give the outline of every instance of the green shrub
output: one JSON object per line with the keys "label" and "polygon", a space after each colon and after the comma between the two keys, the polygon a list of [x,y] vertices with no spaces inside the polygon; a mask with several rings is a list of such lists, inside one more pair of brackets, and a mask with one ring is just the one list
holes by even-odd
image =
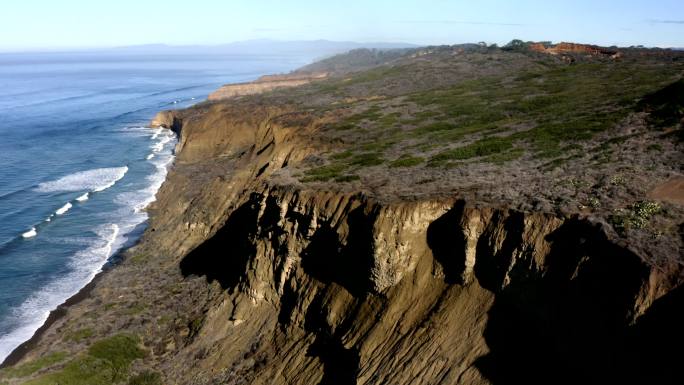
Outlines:
{"label": "green shrub", "polygon": [[590,197],[587,202],[589,207],[596,209],[600,207],[601,205],[601,204],[600,200],[596,197]]}
{"label": "green shrub", "polygon": [[138,346],[138,338],[125,334],[120,334],[95,342],[88,350],[88,354],[93,357],[106,361],[117,371],[123,371],[127,370],[128,366],[133,360],[144,357],[144,352]]}
{"label": "green shrub", "polygon": [[610,179],[610,184],[616,186],[621,186],[625,184],[627,182],[626,181],[625,177],[619,174],[615,175],[613,175]]}
{"label": "green shrub", "polygon": [[496,137],[487,138],[481,139],[469,145],[444,151],[434,156],[431,160],[439,162],[439,161],[450,160],[460,160],[490,155],[503,152],[512,148],[512,140],[508,137],[502,138]]}
{"label": "green shrub", "polygon": [[419,165],[424,163],[425,159],[421,157],[409,156],[404,156],[390,163],[389,166],[395,168],[407,167],[411,167]]}
{"label": "green shrub", "polygon": [[622,234],[629,229],[641,229],[647,226],[652,217],[661,211],[661,207],[658,203],[649,201],[641,201],[635,203],[628,209],[618,209],[613,212],[609,219],[615,230]]}
{"label": "green shrub", "polygon": [[362,167],[375,166],[384,163],[384,159],[383,159],[376,153],[365,153],[356,155],[350,159],[350,164],[355,166]]}
{"label": "green shrub", "polygon": [[110,385],[120,380],[114,372],[113,368],[105,361],[97,359],[91,356],[83,356],[73,360],[69,363],[61,370],[57,372],[44,375],[35,379],[26,382],[24,385]]}
{"label": "green shrub", "polygon": [[455,129],[456,127],[454,124],[445,122],[437,122],[418,128],[414,132],[421,134],[425,133],[429,133],[443,131],[447,131]]}
{"label": "green shrub", "polygon": [[658,203],[649,201],[641,201],[632,205],[633,216],[647,223],[650,218],[661,211],[661,207]]}
{"label": "green shrub", "polygon": [[501,165],[501,164],[518,159],[524,155],[525,151],[522,149],[514,149],[504,152],[496,153],[485,158],[484,161]]}
{"label": "green shrub", "polygon": [[326,181],[335,177],[339,176],[347,167],[345,165],[335,164],[323,166],[311,169],[305,172],[306,177],[301,180],[305,182],[318,181]]}
{"label": "green shrub", "polygon": [[44,368],[62,361],[67,357],[67,354],[63,352],[55,352],[18,366],[3,369],[0,373],[8,377],[26,377]]}
{"label": "green shrub", "polygon": [[337,182],[349,182],[358,180],[361,178],[357,175],[353,174],[349,175],[344,175],[334,178],[334,181]]}
{"label": "green shrub", "polygon": [[120,334],[95,342],[85,353],[66,364],[64,368],[57,372],[47,374],[25,383],[27,385],[108,385],[123,381],[127,377],[130,364],[136,359],[144,358],[144,351],[138,347],[138,339],[132,335]]}

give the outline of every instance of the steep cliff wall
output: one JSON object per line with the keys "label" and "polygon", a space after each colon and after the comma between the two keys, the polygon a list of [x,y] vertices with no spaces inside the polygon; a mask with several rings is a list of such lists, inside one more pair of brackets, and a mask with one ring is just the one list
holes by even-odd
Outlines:
{"label": "steep cliff wall", "polygon": [[[631,323],[653,300],[652,284],[656,275],[636,255],[607,241],[600,230],[585,221],[492,208],[471,208],[464,202],[423,202],[382,205],[358,196],[306,193],[275,188],[252,193],[250,199],[234,211],[216,234],[181,260],[183,275],[201,275],[225,290],[207,308],[198,333],[180,354],[184,363],[192,362],[201,370],[191,374],[179,367],[175,374],[192,383],[219,383],[242,377],[250,383],[361,384],[512,383],[554,381],[568,384],[596,379],[610,380],[625,360],[620,355]],[[554,377],[559,372],[567,373],[564,379]]]}

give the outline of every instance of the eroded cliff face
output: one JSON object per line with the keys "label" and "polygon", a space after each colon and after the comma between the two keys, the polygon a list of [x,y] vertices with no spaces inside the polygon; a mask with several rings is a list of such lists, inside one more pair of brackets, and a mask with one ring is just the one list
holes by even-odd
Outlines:
{"label": "eroded cliff face", "polygon": [[659,277],[634,254],[609,242],[594,225],[579,219],[561,220],[552,216],[489,208],[471,208],[464,202],[424,202],[381,205],[358,196],[316,194],[271,189],[252,193],[249,200],[235,210],[216,234],[186,256],[180,264],[184,276],[198,275],[219,284],[223,291],[208,304],[198,332],[189,345],[180,351],[183,363],[193,362],[200,372],[178,371],[189,383],[216,383],[244,377],[250,383],[352,384],[415,383],[497,383],[542,382],[564,371],[568,383],[599,378],[609,380],[624,363],[622,353],[630,323],[651,304]]}
{"label": "eroded cliff face", "polygon": [[[459,199],[379,201],[362,193],[324,191],[275,184],[267,177],[288,162],[310,156],[314,147],[306,131],[315,131],[321,122],[269,112],[227,120],[227,114],[240,112],[217,106],[223,126],[208,113],[184,120],[181,154],[173,178],[199,162],[229,160],[240,175],[217,176],[176,212],[156,214],[152,224],[175,224],[175,231],[186,234],[184,242],[173,244],[183,278],[198,285],[209,284],[208,295],[194,304],[192,326],[158,367],[172,383],[213,384],[223,383],[360,384],[520,383],[613,381],[620,372],[626,382],[650,377],[663,361],[644,363],[637,348],[645,344],[640,322],[654,301],[669,292],[678,279],[675,266],[669,270],[651,266],[632,251],[611,241],[600,225],[578,216],[562,218],[548,213],[530,213],[502,207],[483,206]],[[187,186],[180,199],[177,192],[162,189],[161,206],[169,193],[178,205],[193,187]],[[216,149],[209,158],[198,149]],[[287,127],[295,120],[302,131]],[[224,129],[220,142],[210,142]],[[172,178],[169,185],[182,186]]]}

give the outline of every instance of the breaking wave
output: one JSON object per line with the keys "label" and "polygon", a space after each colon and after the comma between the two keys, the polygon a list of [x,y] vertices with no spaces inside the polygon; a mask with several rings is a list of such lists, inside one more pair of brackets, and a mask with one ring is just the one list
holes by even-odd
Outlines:
{"label": "breaking wave", "polygon": [[129,169],[126,165],[122,167],[108,168],[102,168],[78,172],[63,177],[56,180],[39,184],[35,191],[43,193],[80,191],[87,190],[94,192],[99,192],[111,187],[125,175]]}
{"label": "breaking wave", "polygon": [[55,212],[56,215],[62,215],[69,211],[73,206],[70,202],[67,202],[66,204],[57,210]]}
{"label": "breaking wave", "polygon": [[48,318],[50,311],[75,294],[93,279],[95,275],[101,271],[103,265],[115,250],[120,230],[117,224],[109,224],[99,227],[95,232],[99,237],[84,249],[75,253],[71,258],[69,265],[70,272],[54,281],[32,295],[18,307],[12,310],[10,317],[15,319],[20,327],[6,334],[0,336],[0,357],[5,357],[22,343],[30,338],[33,334]]}
{"label": "breaking wave", "polygon": [[37,231],[35,227],[32,227],[31,230],[28,231],[23,233],[22,236],[24,238],[31,238],[36,236],[37,235]]}

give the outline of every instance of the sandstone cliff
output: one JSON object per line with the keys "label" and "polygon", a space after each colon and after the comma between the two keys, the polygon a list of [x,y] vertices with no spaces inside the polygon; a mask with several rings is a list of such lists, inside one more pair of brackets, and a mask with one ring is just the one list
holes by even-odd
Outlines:
{"label": "sandstone cliff", "polygon": [[[151,227],[159,234],[184,234],[171,241],[148,238],[137,253],[154,245],[155,254],[174,256],[163,263],[178,266],[195,299],[179,310],[186,318],[174,343],[158,343],[159,368],[172,383],[211,384],[215,383],[370,384],[397,383],[540,383],[560,372],[566,373],[560,383],[615,379],[615,373],[634,361],[635,349],[643,347],[653,330],[644,331],[636,320],[678,314],[672,307],[648,311],[671,287],[675,272],[651,265],[626,247],[614,244],[599,225],[585,218],[526,212],[497,206],[480,207],[458,198],[412,201],[379,201],[363,194],[295,188],[267,182],[273,172],[321,150],[311,137],[325,123],[312,121],[289,128],[286,122],[297,121],[289,109],[262,109],[246,119],[238,107],[210,106],[208,110],[184,117],[178,164],[160,196],[159,206],[169,211],[155,213]],[[662,370],[665,362],[650,363],[638,362],[628,376],[651,378],[650,370]],[[219,167],[218,175],[202,175],[205,181],[196,185],[192,172]]]}

